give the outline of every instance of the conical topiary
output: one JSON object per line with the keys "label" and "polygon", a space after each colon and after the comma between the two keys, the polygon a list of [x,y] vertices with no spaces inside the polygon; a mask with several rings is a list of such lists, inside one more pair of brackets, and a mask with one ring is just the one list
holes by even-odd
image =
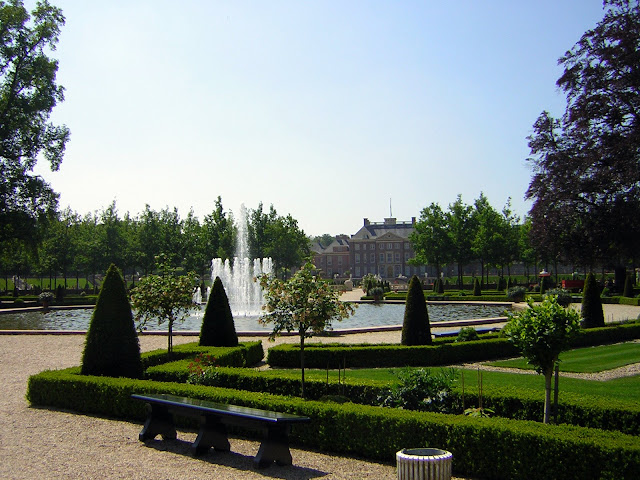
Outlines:
{"label": "conical topiary", "polygon": [[593,273],[589,273],[586,279],[583,294],[581,311],[581,315],[583,319],[584,328],[591,328],[604,326],[604,316],[602,304],[600,296],[600,290],[597,284]]}
{"label": "conical topiary", "polygon": [[404,345],[428,345],[432,343],[429,318],[426,303],[420,280],[415,274],[410,281],[407,294],[402,332],[401,343]]}
{"label": "conical topiary", "polygon": [[119,377],[141,378],[143,374],[139,342],[128,297],[123,278],[118,268],[112,264],[109,268],[104,279],[91,319],[86,338],[82,360],[81,373],[85,375],[93,375]]}
{"label": "conical topiary", "polygon": [[474,284],[473,287],[473,296],[480,296],[482,295],[480,282],[478,278],[475,278]]}
{"label": "conical topiary", "polygon": [[633,283],[631,275],[627,275],[625,282],[623,294],[624,297],[633,298]]}
{"label": "conical topiary", "polygon": [[226,292],[220,278],[216,277],[208,299],[201,328],[200,339],[200,346],[221,346],[230,347],[238,345],[238,338],[235,329],[233,317]]}

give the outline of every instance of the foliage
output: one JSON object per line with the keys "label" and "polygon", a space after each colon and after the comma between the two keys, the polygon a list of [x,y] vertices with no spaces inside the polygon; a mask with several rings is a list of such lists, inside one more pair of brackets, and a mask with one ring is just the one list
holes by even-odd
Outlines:
{"label": "foliage", "polygon": [[507,292],[507,296],[510,300],[515,302],[519,302],[523,301],[526,293],[526,289],[525,288],[520,286],[510,288]]}
{"label": "foliage", "polygon": [[85,375],[103,375],[117,377],[141,378],[143,373],[138,336],[135,329],[131,308],[122,276],[120,272],[115,265],[111,265],[103,282],[90,322],[85,341],[85,346],[83,351],[81,372]]}
{"label": "foliage", "polygon": [[462,327],[459,332],[456,338],[455,342],[461,342],[476,341],[481,340],[476,330],[472,327]]}
{"label": "foliage", "polygon": [[422,210],[419,219],[414,226],[414,230],[409,236],[416,257],[411,261],[415,265],[424,265],[429,264],[435,267],[438,279],[443,268],[451,259],[451,252],[449,247],[448,228],[446,216],[440,205],[433,203]]}
{"label": "foliage", "polygon": [[200,346],[228,346],[230,347],[238,345],[238,338],[236,332],[232,313],[224,287],[220,278],[216,277],[209,297],[207,303],[203,318],[200,335]]}
{"label": "foliage", "polygon": [[171,355],[173,344],[173,327],[175,323],[184,320],[190,312],[198,307],[193,300],[193,293],[195,285],[195,278],[193,274],[187,275],[176,275],[174,270],[168,265],[166,256],[160,255],[156,259],[160,275],[151,274],[141,278],[139,283],[132,293],[132,305],[136,311],[135,318],[140,329],[144,329],[148,321],[157,321],[159,325],[167,321],[168,329],[168,354]]}
{"label": "foliage", "polygon": [[405,308],[401,339],[402,345],[428,345],[432,343],[429,317],[426,303],[420,280],[415,274],[410,280],[405,304]]}
{"label": "foliage", "polygon": [[545,406],[544,423],[548,423],[551,407],[550,401],[551,381],[553,370],[558,360],[559,354],[570,347],[570,341],[579,333],[579,315],[575,311],[563,308],[554,296],[547,296],[541,304],[535,305],[531,299],[528,303],[528,308],[515,314],[509,314],[510,319],[503,331],[508,338],[535,369],[539,373],[545,375]]}
{"label": "foliage", "polygon": [[631,275],[627,275],[625,279],[624,289],[623,292],[623,296],[628,298],[632,298],[634,297],[633,290],[633,282],[632,277]]}
{"label": "foliage", "polygon": [[281,331],[297,331],[300,339],[300,365],[302,373],[302,396],[304,397],[304,340],[331,327],[332,321],[340,321],[354,313],[353,305],[340,301],[338,292],[334,290],[329,283],[314,275],[315,268],[309,261],[287,281],[265,275],[260,276],[260,283],[263,289],[265,304],[259,321],[264,324],[273,324],[273,329],[269,339],[273,340]]}
{"label": "foliage", "polygon": [[49,122],[50,114],[57,103],[64,101],[63,88],[55,83],[59,63],[48,56],[48,50],[55,50],[61,27],[66,23],[62,11],[46,2],[38,2],[30,15],[21,1],[0,2],[0,140],[0,246],[12,239],[30,242],[36,238],[38,222],[56,210],[58,196],[41,176],[32,173],[39,157],[44,157],[49,163],[52,171],[57,171],[62,161],[65,147],[70,135],[67,126],[56,126]]}
{"label": "foliage", "polygon": [[564,289],[560,288],[554,288],[556,289],[551,289],[545,292],[544,296],[555,296],[558,304],[566,308],[572,303],[572,296],[570,292]]}
{"label": "foliage", "polygon": [[416,369],[406,368],[396,373],[399,382],[379,398],[381,406],[394,408],[445,413],[454,413],[451,394],[452,387],[458,375],[455,369],[440,369],[434,373],[428,369]]}
{"label": "foliage", "polygon": [[604,326],[604,313],[600,296],[600,291],[593,273],[589,273],[586,278],[582,297],[581,314],[585,328],[591,328]]}
{"label": "foliage", "polygon": [[637,40],[640,36],[640,5],[637,1],[619,0],[604,0],[605,15],[596,27],[584,33],[582,37],[558,62],[565,69],[556,84],[566,95],[566,109],[561,119],[555,119],[547,112],[542,112],[533,126],[534,133],[529,138],[533,176],[525,197],[534,201],[530,214],[532,219],[532,240],[538,249],[545,250],[550,259],[567,258],[591,268],[596,264],[636,258],[639,252],[637,239],[640,234],[640,172],[637,167],[640,142],[638,114],[640,110],[640,51]]}

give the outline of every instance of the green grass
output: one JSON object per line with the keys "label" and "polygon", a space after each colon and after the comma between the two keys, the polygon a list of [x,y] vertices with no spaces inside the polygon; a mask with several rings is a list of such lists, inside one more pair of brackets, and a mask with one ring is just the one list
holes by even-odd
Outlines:
{"label": "green grass", "polygon": [[[640,343],[634,342],[576,349],[562,353],[560,356],[560,371],[564,372],[591,373],[604,371],[624,366],[635,363],[640,363]],[[534,368],[523,358],[491,362],[488,365],[510,368],[531,369]]]}

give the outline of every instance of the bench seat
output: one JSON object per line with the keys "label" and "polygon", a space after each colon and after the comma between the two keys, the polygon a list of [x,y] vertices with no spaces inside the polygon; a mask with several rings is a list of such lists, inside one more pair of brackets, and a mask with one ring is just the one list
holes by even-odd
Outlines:
{"label": "bench seat", "polygon": [[274,462],[280,465],[290,465],[292,461],[289,445],[289,435],[292,424],[309,422],[311,418],[284,413],[218,403],[203,400],[164,394],[147,394],[143,395],[133,394],[131,398],[147,402],[149,415],[139,435],[140,441],[146,441],[160,435],[165,439],[175,439],[177,435],[173,418],[174,414],[198,419],[200,423],[198,435],[192,446],[192,453],[197,456],[205,453],[211,448],[220,451],[230,451],[226,425],[233,425],[257,429],[265,433],[259,450],[254,460],[254,465],[258,468],[263,468]]}

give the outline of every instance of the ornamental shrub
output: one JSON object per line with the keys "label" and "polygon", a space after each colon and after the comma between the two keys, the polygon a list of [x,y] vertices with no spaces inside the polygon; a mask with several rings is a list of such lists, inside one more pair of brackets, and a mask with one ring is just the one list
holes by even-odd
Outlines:
{"label": "ornamental shrub", "polygon": [[552,295],[556,296],[557,303],[566,308],[572,303],[572,297],[570,292],[564,289],[560,288],[554,288],[556,289],[551,289],[545,292],[544,297]]}
{"label": "ornamental shrub", "polygon": [[600,327],[604,326],[604,314],[599,289],[594,276],[593,273],[589,273],[586,278],[583,293],[581,312],[584,327],[589,328]]}
{"label": "ornamental shrub", "polygon": [[479,336],[476,330],[472,327],[462,327],[459,332],[456,338],[455,343],[460,342],[475,341],[480,340]]}
{"label": "ornamental shrub", "polygon": [[200,339],[199,346],[220,346],[233,347],[238,345],[238,339],[235,328],[233,317],[226,292],[220,278],[216,277],[210,294],[207,303],[201,328]]}
{"label": "ornamental shrub", "polygon": [[401,342],[404,345],[428,345],[432,343],[429,318],[425,299],[420,280],[415,274],[410,281],[406,300]]}
{"label": "ornamental shrub", "polygon": [[109,267],[104,280],[90,322],[86,337],[82,360],[81,373],[85,375],[92,375],[118,377],[141,378],[143,374],[139,342],[134,323],[132,313],[123,278],[118,268],[113,264]]}
{"label": "ornamental shrub", "polygon": [[504,277],[500,276],[498,280],[497,289],[497,290],[502,291],[506,290],[507,288],[507,283]]}
{"label": "ornamental shrub", "polygon": [[482,295],[480,282],[478,278],[475,278],[473,289],[473,296],[480,296]]}
{"label": "ornamental shrub", "polygon": [[627,275],[625,282],[623,295],[624,297],[633,298],[633,283],[631,275]]}

